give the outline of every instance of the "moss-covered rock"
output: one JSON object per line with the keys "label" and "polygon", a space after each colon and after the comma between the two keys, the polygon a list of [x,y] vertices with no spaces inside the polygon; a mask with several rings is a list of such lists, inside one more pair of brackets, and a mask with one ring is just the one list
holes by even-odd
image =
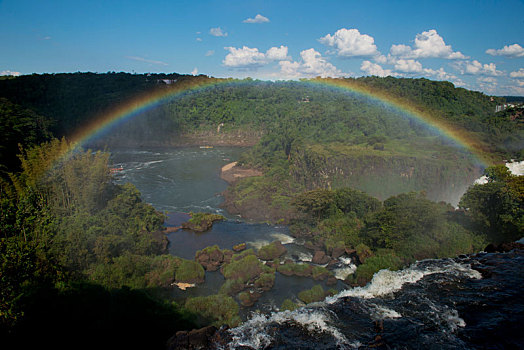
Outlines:
{"label": "moss-covered rock", "polygon": [[275,241],[267,245],[262,247],[258,252],[258,256],[261,260],[265,260],[267,261],[276,259],[280,257],[285,254],[287,250],[282,244],[280,241]]}
{"label": "moss-covered rock", "polygon": [[222,294],[226,294],[232,296],[240,292],[246,288],[246,283],[239,279],[227,279],[221,287],[220,289],[220,293]]}
{"label": "moss-covered rock", "polygon": [[239,306],[232,297],[223,294],[211,295],[212,296],[189,298],[186,300],[185,307],[188,311],[195,313],[200,316],[200,324],[210,324],[219,327],[225,324],[229,325],[231,327],[235,327],[240,323],[239,310]]}
{"label": "moss-covered rock", "polygon": [[205,273],[203,267],[199,263],[189,260],[182,260],[182,261],[177,269],[175,274],[175,278],[176,282],[193,283],[203,283],[204,281]]}
{"label": "moss-covered rock", "polygon": [[239,280],[245,283],[256,278],[264,271],[269,268],[265,266],[258,260],[256,256],[252,255],[248,255],[236,260],[233,256],[233,260],[228,264],[223,267],[222,272],[226,279],[234,279]]}
{"label": "moss-covered rock", "polygon": [[254,305],[254,304],[261,296],[261,294],[255,291],[246,291],[238,294],[238,298],[242,306],[248,307]]}
{"label": "moss-covered rock", "polygon": [[318,280],[324,280],[333,275],[329,270],[324,267],[320,266],[314,266],[312,269],[311,276],[313,279]]}
{"label": "moss-covered rock", "polygon": [[256,279],[254,285],[255,287],[264,291],[269,291],[274,285],[275,279],[275,275],[272,271],[272,273],[265,273],[261,274],[259,278]]}
{"label": "moss-covered rock", "polygon": [[220,250],[218,246],[214,245],[215,246],[207,247],[196,252],[195,256],[195,260],[203,266],[206,270],[211,271],[216,271],[224,261],[224,251]]}
{"label": "moss-covered rock", "polygon": [[307,304],[314,302],[318,302],[324,300],[325,296],[325,292],[321,285],[315,285],[315,286],[308,290],[303,291],[298,294],[298,298],[302,301]]}
{"label": "moss-covered rock", "polygon": [[203,232],[209,230],[212,226],[215,221],[220,221],[225,219],[225,217],[221,215],[209,213],[189,213],[193,217],[189,221],[181,224],[183,229],[187,229],[198,232]]}
{"label": "moss-covered rock", "polygon": [[232,249],[233,249],[234,252],[240,252],[246,249],[247,246],[246,243],[239,243],[241,244],[234,245]]}
{"label": "moss-covered rock", "polygon": [[313,267],[311,265],[307,264],[298,264],[291,262],[286,262],[286,263],[277,267],[277,271],[286,276],[290,276],[294,275],[302,277],[311,277]]}
{"label": "moss-covered rock", "polygon": [[362,244],[357,245],[355,248],[357,256],[361,264],[364,264],[369,257],[373,256],[373,254],[370,248],[364,244],[360,243]]}

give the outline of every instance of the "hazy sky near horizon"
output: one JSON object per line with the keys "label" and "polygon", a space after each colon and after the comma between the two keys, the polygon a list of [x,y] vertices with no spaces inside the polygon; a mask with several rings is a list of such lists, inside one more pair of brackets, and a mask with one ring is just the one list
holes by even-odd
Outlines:
{"label": "hazy sky near horizon", "polygon": [[279,80],[318,76],[355,77],[369,75],[407,77],[425,77],[435,80],[448,80],[459,86],[495,95],[524,95],[524,0],[492,1],[337,1],[333,0],[303,1],[210,1],[132,1],[76,1],[0,0],[0,38],[3,44],[0,53],[0,75],[88,71],[95,72],[173,72],[185,74],[205,74],[211,76]]}

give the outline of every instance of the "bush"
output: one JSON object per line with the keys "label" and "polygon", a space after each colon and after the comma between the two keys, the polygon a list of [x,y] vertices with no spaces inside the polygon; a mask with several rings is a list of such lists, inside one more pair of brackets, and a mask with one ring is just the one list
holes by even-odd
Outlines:
{"label": "bush", "polygon": [[325,294],[324,290],[321,285],[315,285],[315,286],[308,290],[301,291],[298,295],[298,298],[302,301],[307,304],[314,302],[318,302],[324,300],[325,296]]}
{"label": "bush", "polygon": [[175,274],[175,278],[177,282],[194,283],[203,283],[204,281],[205,273],[203,267],[199,264],[193,261],[187,260],[182,260]]}
{"label": "bush", "polygon": [[239,310],[239,307],[232,297],[222,294],[218,294],[204,297],[187,298],[185,305],[186,309],[199,315],[200,317],[199,323],[202,325],[207,325],[210,323],[215,326],[219,327],[225,324],[229,325],[231,328],[237,326],[240,322],[240,318],[238,314]]}
{"label": "bush", "polygon": [[282,304],[280,308],[280,311],[284,311],[287,310],[292,311],[298,308],[298,305],[289,299],[285,299]]}

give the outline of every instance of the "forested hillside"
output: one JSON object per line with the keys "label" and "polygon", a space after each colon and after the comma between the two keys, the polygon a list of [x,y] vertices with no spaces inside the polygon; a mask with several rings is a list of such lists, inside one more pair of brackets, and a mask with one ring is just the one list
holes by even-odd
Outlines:
{"label": "forested hillside", "polygon": [[[239,180],[224,193],[225,205],[231,213],[240,212],[255,220],[290,223],[290,230],[316,248],[331,253],[335,248],[355,252],[359,265],[357,271],[346,280],[347,284],[364,284],[381,268],[396,269],[415,260],[475,252],[488,242],[510,241],[523,236],[523,177],[511,176],[503,166],[487,168],[488,184],[471,186],[459,202],[459,196],[483,170],[470,153],[449,139],[386,104],[345,91],[311,82],[273,82],[221,80],[201,76],[74,73],[70,74],[34,75],[0,80],[0,325],[0,338],[26,348],[48,343],[60,349],[84,338],[86,347],[95,347],[102,341],[111,348],[127,347],[160,348],[174,332],[204,324],[239,323],[237,298],[243,304],[250,302],[250,293],[242,290],[251,283],[270,290],[276,272],[300,275],[303,265],[273,261],[271,266],[262,264],[251,249],[235,255],[224,269],[225,282],[216,295],[188,300],[183,308],[165,297],[172,283],[201,283],[206,275],[200,262],[166,254],[166,237],[162,230],[163,215],[142,201],[139,191],[131,184],[117,185],[109,170],[110,154],[81,149],[71,152],[70,136],[92,118],[100,116],[121,103],[157,91],[178,93],[175,97],[92,142],[96,145],[173,146],[184,144],[253,144],[238,162],[261,170],[265,175]],[[399,99],[469,132],[486,146],[487,158],[500,161],[505,157],[522,158],[523,122],[521,110],[509,109],[495,114],[494,107],[503,100],[425,79],[370,78],[348,79],[365,90]],[[311,275],[330,275],[323,267],[310,268]],[[182,93],[184,89],[214,82],[221,83]],[[275,245],[259,250],[259,256],[270,255]],[[312,301],[313,289],[302,294],[301,300]],[[452,197],[462,210],[434,199],[450,201]],[[212,247],[204,252],[226,253]]]}

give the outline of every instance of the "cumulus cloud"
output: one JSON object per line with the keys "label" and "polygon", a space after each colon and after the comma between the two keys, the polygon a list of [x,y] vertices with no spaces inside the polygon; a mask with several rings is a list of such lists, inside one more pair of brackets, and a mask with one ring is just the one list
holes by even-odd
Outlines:
{"label": "cumulus cloud", "polygon": [[374,38],[366,34],[362,34],[356,29],[349,29],[343,28],[335,32],[334,35],[329,34],[319,39],[319,42],[328,46],[334,47],[337,54],[341,57],[372,57],[380,54],[377,49],[376,45],[374,43]]}
{"label": "cumulus cloud", "polygon": [[398,71],[406,73],[418,73],[423,71],[421,63],[412,59],[404,60],[406,59],[400,59],[395,61],[394,68],[397,72]]}
{"label": "cumulus cloud", "polygon": [[461,74],[472,75],[501,76],[502,72],[497,70],[495,63],[483,64],[476,60],[471,61],[466,61],[461,63],[455,66],[461,71]]}
{"label": "cumulus cloud", "polygon": [[455,83],[455,85],[461,86],[465,84],[464,83],[454,75],[446,72],[442,67],[437,70],[435,70],[427,68],[423,69],[424,73],[427,75],[435,77],[440,80],[444,80],[451,81]]}
{"label": "cumulus cloud", "polygon": [[205,55],[206,56],[210,56],[214,55],[215,51],[213,50],[208,50]]}
{"label": "cumulus cloud", "polygon": [[198,69],[196,66],[191,72],[190,74],[196,76],[198,73]]}
{"label": "cumulus cloud", "polygon": [[401,44],[392,46],[389,53],[394,56],[410,59],[425,58],[463,59],[469,58],[457,51],[453,52],[451,45],[446,45],[442,37],[438,34],[436,30],[432,29],[416,35],[413,47]]}
{"label": "cumulus cloud", "polygon": [[5,70],[0,72],[0,76],[20,76],[21,74],[22,73],[15,71]]}
{"label": "cumulus cloud", "polygon": [[524,68],[520,68],[518,71],[514,71],[510,73],[510,77],[515,78],[524,78]]}
{"label": "cumulus cloud", "polygon": [[503,56],[511,58],[515,58],[524,57],[524,48],[522,47],[518,44],[515,44],[511,45],[507,45],[505,46],[501,49],[495,50],[497,49],[490,49],[486,50],[486,53],[491,55],[494,56]]}
{"label": "cumulus cloud", "polygon": [[162,61],[146,59],[146,58],[135,56],[126,56],[126,58],[137,61],[147,63],[154,65],[157,65],[168,66],[168,63],[162,62]]}
{"label": "cumulus cloud", "polygon": [[392,71],[388,69],[385,69],[381,66],[379,64],[373,63],[367,60],[366,60],[362,62],[360,69],[368,75],[370,75],[382,77],[394,75]]}
{"label": "cumulus cloud", "polygon": [[215,27],[217,28],[211,28],[209,32],[212,36],[219,37],[227,37],[228,35],[228,33],[224,31],[219,27]]}
{"label": "cumulus cloud", "polygon": [[222,63],[227,67],[236,68],[249,68],[253,69],[267,64],[273,61],[279,61],[287,59],[288,48],[286,46],[272,47],[266,51],[266,53],[261,52],[256,48],[251,48],[244,46],[242,48],[228,47],[224,48],[229,51]]}
{"label": "cumulus cloud", "polygon": [[253,18],[248,18],[243,21],[243,23],[266,23],[271,21],[266,17],[259,14],[258,14]]}
{"label": "cumulus cloud", "polygon": [[198,37],[197,36],[196,41],[201,42],[202,42],[202,39]]}
{"label": "cumulus cloud", "polygon": [[266,53],[266,58],[270,60],[284,60],[288,58],[288,47],[282,45],[279,47],[271,47]]}
{"label": "cumulus cloud", "polygon": [[301,61],[292,61],[288,60],[280,61],[279,64],[281,68],[281,73],[284,78],[309,78],[320,77],[324,78],[329,77],[340,77],[346,75],[338,69],[332,64],[326,61],[321,54],[312,48],[304,50],[300,53]]}

